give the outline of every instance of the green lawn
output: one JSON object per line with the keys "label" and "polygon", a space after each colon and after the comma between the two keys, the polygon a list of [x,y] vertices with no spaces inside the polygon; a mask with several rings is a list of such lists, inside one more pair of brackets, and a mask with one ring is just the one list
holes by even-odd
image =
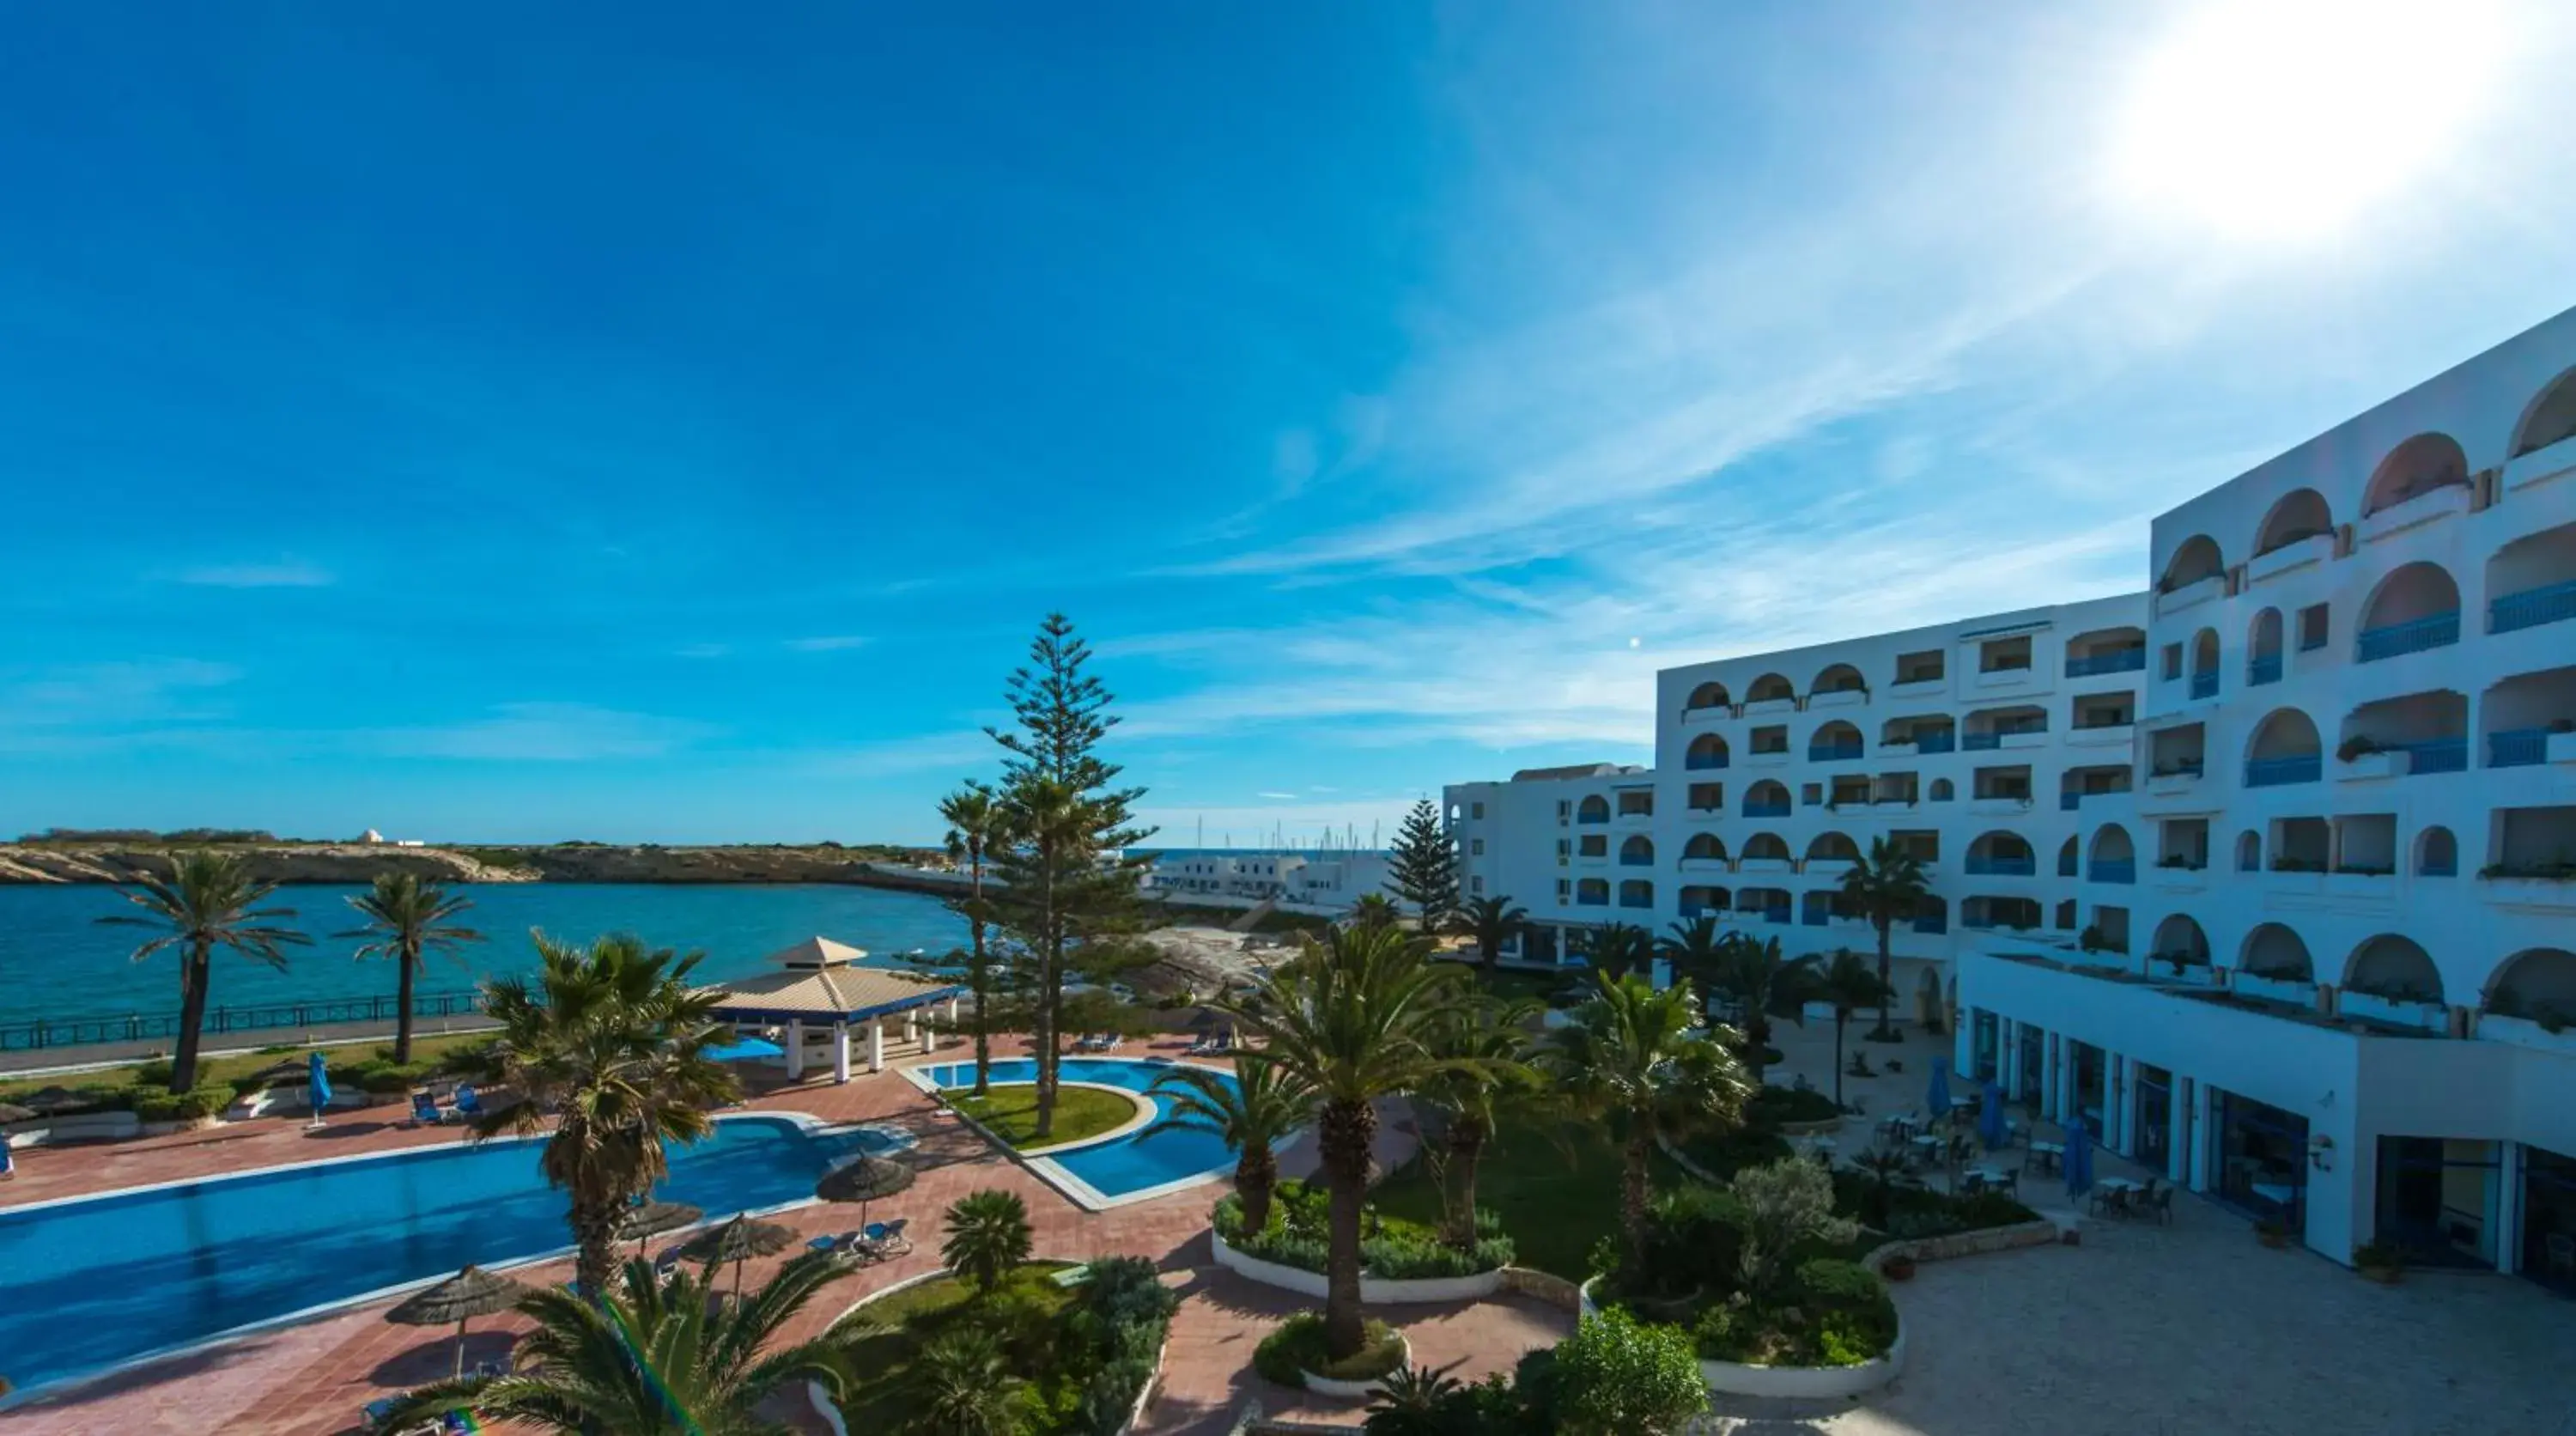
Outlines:
{"label": "green lawn", "polygon": [[[72,1076],[56,1076],[0,1081],[0,1100],[10,1100],[55,1086],[112,1100],[136,1087],[145,1067],[145,1058],[131,1063]],[[199,1084],[212,1085],[246,1077],[282,1063],[295,1065],[299,1082],[310,1048],[289,1044],[252,1053],[200,1059]],[[415,1036],[412,1053],[416,1062],[434,1061],[453,1049],[490,1040],[491,1033],[480,1033]],[[336,1068],[368,1059],[379,1046],[390,1052],[391,1038],[322,1047],[327,1062]]]}
{"label": "green lawn", "polygon": [[[1579,1281],[1588,1275],[1588,1257],[1599,1239],[1617,1232],[1622,1157],[1596,1126],[1524,1121],[1505,1123],[1478,1165],[1477,1203],[1497,1212],[1516,1246],[1518,1263]],[[1440,1220],[1440,1194],[1426,1163],[1419,1157],[1392,1174],[1372,1193],[1371,1200],[1383,1215],[1428,1223]],[[1652,1177],[1659,1184],[1689,1180],[1658,1153],[1653,1160]]]}
{"label": "green lawn", "polygon": [[[898,1292],[860,1308],[867,1319],[882,1328],[855,1338],[846,1349],[853,1382],[841,1409],[849,1430],[887,1432],[919,1429],[904,1381],[910,1361],[925,1341],[973,1316],[970,1289],[957,1279],[945,1277]],[[1048,1279],[1069,1263],[1033,1262],[1020,1267],[997,1292],[992,1305],[1014,1312],[1014,1325],[1051,1320],[1078,1297],[1080,1289],[1059,1287]]]}
{"label": "green lawn", "polygon": [[[1084,1087],[1060,1086],[1053,1133],[1043,1145],[1051,1146],[1096,1136],[1122,1126],[1134,1118],[1140,1109],[1137,1099],[1120,1092]],[[996,1084],[985,1098],[962,1092],[948,1095],[951,1104],[1018,1150],[1032,1148],[1036,1116],[1036,1089],[1034,1083]]]}

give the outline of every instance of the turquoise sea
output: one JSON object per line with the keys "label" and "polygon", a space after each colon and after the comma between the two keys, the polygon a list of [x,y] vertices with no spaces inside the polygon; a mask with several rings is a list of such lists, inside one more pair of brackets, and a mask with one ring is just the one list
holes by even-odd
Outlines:
{"label": "turquoise sea", "polygon": [[[433,956],[421,980],[422,992],[471,988],[483,975],[528,970],[534,966],[530,930],[582,942],[607,932],[632,931],[654,946],[705,952],[699,972],[716,979],[759,971],[764,956],[809,936],[822,935],[882,954],[918,948],[940,953],[965,942],[965,923],[930,896],[843,885],[669,885],[532,883],[464,886],[476,906],[462,919],[489,940],[464,949],[462,964]],[[0,1024],[36,1019],[175,1012],[179,999],[177,963],[167,951],[136,963],[130,955],[148,931],[98,924],[99,916],[134,910],[110,887],[90,885],[0,885]],[[352,959],[360,940],[330,936],[360,925],[346,902],[356,886],[283,887],[273,901],[297,914],[288,924],[316,937],[314,946],[291,949],[284,972],[219,951],[215,959],[211,1001],[235,1005],[370,996],[395,990],[391,963]]]}

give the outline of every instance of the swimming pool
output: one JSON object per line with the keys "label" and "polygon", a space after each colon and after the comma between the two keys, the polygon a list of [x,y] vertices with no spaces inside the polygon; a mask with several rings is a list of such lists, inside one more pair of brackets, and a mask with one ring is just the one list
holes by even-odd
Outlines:
{"label": "swimming pool", "polygon": [[[491,1266],[568,1247],[565,1196],[547,1185],[538,1167],[540,1141],[530,1139],[436,1146],[388,1155],[337,1160],[0,1211],[0,1372],[24,1390],[390,1287],[450,1274],[469,1263]],[[670,1174],[656,1195],[723,1215],[810,1199],[816,1181],[837,1159],[897,1144],[888,1134],[860,1129],[817,1131],[778,1116],[722,1117],[709,1140],[670,1151]]]}
{"label": "swimming pool", "polygon": [[[1030,1166],[1084,1206],[1097,1209],[1139,1200],[1230,1173],[1235,1156],[1216,1134],[1199,1128],[1168,1128],[1156,1132],[1149,1127],[1029,1159]],[[1168,1114],[1169,1103],[1149,1090],[1155,1081],[1179,1063],[1103,1058],[1065,1058],[1061,1064],[1061,1080],[1114,1087],[1149,1096],[1156,1120]],[[953,1063],[910,1069],[917,1079],[942,1089],[973,1086],[972,1063]],[[1009,1059],[991,1063],[991,1078],[998,1083],[1025,1083],[1035,1080],[1035,1059]],[[1234,1080],[1230,1073],[1219,1073],[1229,1086]]]}

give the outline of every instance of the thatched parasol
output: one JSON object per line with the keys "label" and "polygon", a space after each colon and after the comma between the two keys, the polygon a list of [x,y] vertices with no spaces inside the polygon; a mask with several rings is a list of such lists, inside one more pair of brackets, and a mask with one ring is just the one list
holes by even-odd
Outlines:
{"label": "thatched parasol", "polygon": [[786,1249],[798,1240],[800,1234],[790,1228],[775,1223],[753,1220],[745,1213],[720,1226],[704,1231],[677,1249],[682,1258],[701,1262],[732,1262],[735,1269],[734,1291],[738,1297],[743,1263],[750,1257],[771,1255]]}
{"label": "thatched parasol", "polygon": [[833,1202],[855,1202],[862,1205],[861,1224],[866,1225],[868,1203],[908,1190],[915,1179],[915,1168],[888,1156],[869,1154],[831,1169],[818,1182],[815,1195],[821,1200]]}
{"label": "thatched parasol", "polygon": [[32,1109],[5,1102],[0,1102],[0,1125],[29,1121],[38,1114]]}
{"label": "thatched parasol", "polygon": [[650,1237],[696,1224],[705,1217],[701,1208],[682,1203],[651,1201],[629,1207],[619,1218],[617,1236],[637,1240],[640,1254],[643,1246]]}
{"label": "thatched parasol", "polygon": [[492,1315],[513,1308],[526,1292],[519,1284],[468,1264],[457,1276],[417,1293],[391,1309],[387,1318],[396,1323],[419,1326],[443,1325],[451,1321],[457,1323],[455,1375],[461,1377],[466,1324],[474,1317]]}

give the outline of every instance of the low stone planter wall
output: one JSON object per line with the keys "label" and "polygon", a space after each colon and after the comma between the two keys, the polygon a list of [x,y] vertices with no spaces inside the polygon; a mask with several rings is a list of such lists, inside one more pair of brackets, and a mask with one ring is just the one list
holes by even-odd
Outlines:
{"label": "low stone planter wall", "polygon": [[[1377,1395],[1386,1377],[1359,1380],[1340,1380],[1324,1378],[1309,1372],[1302,1372],[1305,1389],[1312,1394],[1332,1399],[1367,1400]],[[1411,1366],[1410,1341],[1399,1332],[1397,1338],[1403,1354],[1394,1370],[1401,1371]]]}
{"label": "low stone planter wall", "polygon": [[1882,1271],[1887,1262],[1901,1256],[1925,1263],[1996,1251],[2054,1244],[2060,1240],[2060,1231],[2056,1224],[2044,1218],[2011,1226],[1978,1230],[1920,1239],[1887,1241],[1861,1257],[1861,1264],[1874,1272]]}
{"label": "low stone planter wall", "polygon": [[[1455,1278],[1393,1280],[1362,1275],[1362,1302],[1372,1305],[1422,1304],[1486,1299],[1504,1288],[1506,1267]],[[1216,1262],[1223,1267],[1256,1282],[1322,1300],[1328,1293],[1327,1275],[1253,1257],[1230,1246],[1212,1227],[1210,1237]]]}
{"label": "low stone planter wall", "polygon": [[[1900,1310],[1896,1336],[1885,1355],[1853,1366],[1809,1367],[1778,1366],[1699,1359],[1704,1384],[1713,1392],[1756,1397],[1814,1399],[1855,1397],[1886,1386],[1900,1374],[1907,1350],[1907,1333]],[[1581,1288],[1581,1314],[1587,1318],[1596,1312],[1590,1281]]]}
{"label": "low stone planter wall", "polygon": [[1514,1266],[1503,1268],[1501,1275],[1503,1288],[1569,1312],[1580,1312],[1582,1302],[1580,1289],[1575,1282],[1548,1272]]}
{"label": "low stone planter wall", "polygon": [[1778,1125],[1777,1132],[1785,1138],[1808,1136],[1829,1136],[1837,1134],[1843,1129],[1846,1119],[1843,1115],[1834,1118],[1800,1122],[1783,1122]]}
{"label": "low stone planter wall", "polygon": [[14,1148],[35,1147],[71,1142],[122,1140],[143,1135],[143,1125],[132,1112],[119,1110],[87,1113],[19,1123],[5,1129],[7,1143]]}

